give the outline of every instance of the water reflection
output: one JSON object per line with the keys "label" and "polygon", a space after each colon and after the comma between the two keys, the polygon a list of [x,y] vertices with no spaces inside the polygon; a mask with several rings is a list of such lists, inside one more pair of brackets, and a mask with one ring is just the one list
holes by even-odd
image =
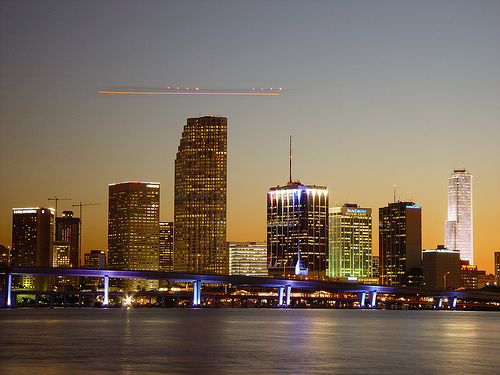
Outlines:
{"label": "water reflection", "polygon": [[445,374],[460,373],[495,373],[497,369],[495,360],[500,342],[500,312],[340,310],[230,309],[131,309],[50,309],[0,311],[0,361],[3,374],[127,374],[192,373],[204,374],[293,373],[307,374],[382,373],[403,374],[416,372]]}

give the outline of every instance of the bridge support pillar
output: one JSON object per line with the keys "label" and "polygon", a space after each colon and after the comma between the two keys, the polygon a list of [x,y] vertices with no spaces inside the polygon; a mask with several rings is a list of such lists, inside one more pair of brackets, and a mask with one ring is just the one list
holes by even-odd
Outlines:
{"label": "bridge support pillar", "polygon": [[108,307],[109,301],[109,276],[107,275],[105,275],[104,280],[104,298],[103,305],[104,307]]}
{"label": "bridge support pillar", "polygon": [[12,275],[9,273],[7,273],[6,276],[6,286],[5,295],[6,307],[8,308],[12,307],[12,295],[11,291],[12,287]]}
{"label": "bridge support pillar", "polygon": [[372,308],[376,308],[377,304],[377,291],[370,291],[369,294],[369,307]]}
{"label": "bridge support pillar", "polygon": [[285,306],[288,307],[290,306],[291,296],[291,285],[286,285],[285,290]]}
{"label": "bridge support pillar", "polygon": [[434,309],[438,309],[442,308],[442,304],[443,298],[441,297],[433,297],[433,305]]}
{"label": "bridge support pillar", "polygon": [[366,292],[360,292],[358,293],[357,294],[358,298],[359,308],[365,308],[365,302]]}
{"label": "bridge support pillar", "polygon": [[192,302],[193,307],[197,307],[200,306],[201,302],[201,280],[196,280],[194,281],[193,282],[193,304]]}
{"label": "bridge support pillar", "polygon": [[457,304],[457,299],[459,298],[455,297],[449,297],[448,300],[448,308],[451,309],[455,309]]}
{"label": "bridge support pillar", "polygon": [[277,306],[279,307],[283,307],[283,296],[285,287],[283,286],[279,286],[278,289],[278,302]]}

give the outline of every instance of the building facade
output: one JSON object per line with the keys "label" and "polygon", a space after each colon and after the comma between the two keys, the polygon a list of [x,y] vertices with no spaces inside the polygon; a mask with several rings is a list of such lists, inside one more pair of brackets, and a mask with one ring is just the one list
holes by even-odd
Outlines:
{"label": "building facade", "polygon": [[500,252],[495,252],[494,255],[495,274],[497,285],[500,285]]}
{"label": "building facade", "polygon": [[329,259],[327,272],[327,276],[332,277],[372,277],[372,210],[369,208],[360,208],[355,204],[345,204],[341,207],[334,207],[329,209]]}
{"label": "building facade", "polygon": [[159,225],[159,270],[168,272],[173,271],[173,222],[160,222]]}
{"label": "building facade", "polygon": [[439,245],[437,249],[429,249],[423,250],[423,280],[425,288],[442,289],[457,288],[462,286],[461,277],[461,267],[460,252],[458,251],[447,249]]}
{"label": "building facade", "polygon": [[462,285],[464,289],[469,290],[477,290],[478,288],[478,270],[476,265],[470,265],[465,263],[467,262],[462,262],[461,269],[461,273]]}
{"label": "building facade", "polygon": [[[117,183],[109,185],[108,232],[108,264],[110,269],[129,270],[159,270],[159,219],[160,185],[155,182],[130,182]],[[131,290],[149,290],[158,288],[158,281],[152,280],[123,279],[117,285],[118,289]]]}
{"label": "building facade", "polygon": [[84,262],[85,268],[92,269],[106,269],[106,252],[103,250],[92,250],[84,255],[85,264]]}
{"label": "building facade", "polygon": [[461,255],[461,259],[469,262],[470,265],[474,264],[473,259],[473,218],[472,195],[472,174],[463,169],[456,169],[448,180],[448,215],[445,224],[445,248],[453,250],[459,250]]}
{"label": "building facade", "polygon": [[282,275],[295,275],[319,277],[326,276],[328,260],[328,211],[329,199],[328,192],[325,186],[304,185],[297,181],[292,181],[286,185],[271,188],[267,195],[267,246],[269,275],[277,276]]}
{"label": "building facade", "polygon": [[229,275],[252,276],[264,277],[268,276],[267,263],[267,244],[264,242],[230,242],[228,245]]}
{"label": "building facade", "polygon": [[198,118],[188,118],[182,134],[175,162],[174,211],[174,271],[190,273],[227,274],[226,232],[227,159],[227,117],[206,116]]}
{"label": "building facade", "polygon": [[56,241],[62,241],[68,244],[69,257],[68,268],[78,268],[82,264],[81,259],[79,246],[80,226],[80,218],[73,217],[73,211],[63,211],[62,217],[56,217]]}
{"label": "building facade", "polygon": [[[33,208],[13,208],[13,215],[11,262],[12,267],[52,267],[54,259],[53,243],[54,239],[54,208],[35,207]],[[13,287],[21,289],[46,290],[49,288],[49,280],[48,276],[17,276],[13,278]]]}
{"label": "building facade", "polygon": [[380,278],[382,285],[397,286],[405,286],[420,285],[422,280],[422,247],[421,224],[421,207],[416,205],[412,202],[400,202],[389,203],[387,207],[383,207],[379,209],[379,250]]}

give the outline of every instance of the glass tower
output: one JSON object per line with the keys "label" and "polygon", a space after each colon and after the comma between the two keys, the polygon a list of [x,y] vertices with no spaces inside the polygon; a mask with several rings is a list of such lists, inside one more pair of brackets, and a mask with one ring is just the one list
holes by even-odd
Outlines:
{"label": "glass tower", "polygon": [[302,185],[299,181],[291,181],[285,186],[271,188],[267,195],[267,235],[268,265],[269,275],[279,276],[281,275],[326,276],[328,253],[328,192],[325,186]]}
{"label": "glass tower", "polygon": [[329,233],[329,266],[327,272],[327,276],[332,277],[372,277],[372,210],[369,208],[360,208],[355,204],[345,204],[341,207],[336,207],[330,208]]}
{"label": "glass tower", "polygon": [[[109,185],[108,237],[108,264],[110,269],[129,270],[159,270],[159,215],[160,187],[159,183],[143,182],[124,182]],[[116,286],[130,291],[142,289],[149,290],[158,288],[158,280],[121,279]]]}
{"label": "glass tower", "polygon": [[175,162],[174,213],[174,271],[190,273],[227,274],[226,233],[227,160],[227,117],[206,116],[198,118],[188,118],[182,134]]}
{"label": "glass tower", "polygon": [[473,222],[472,199],[472,174],[463,169],[456,169],[448,180],[448,218],[445,222],[445,246],[447,249],[460,251],[461,260],[468,261],[472,266],[473,262]]}

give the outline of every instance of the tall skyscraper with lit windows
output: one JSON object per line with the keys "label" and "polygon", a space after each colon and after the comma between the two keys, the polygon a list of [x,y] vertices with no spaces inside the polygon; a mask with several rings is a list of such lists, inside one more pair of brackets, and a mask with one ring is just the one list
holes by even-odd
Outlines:
{"label": "tall skyscraper with lit windows", "polygon": [[62,217],[56,217],[56,241],[62,241],[67,242],[69,249],[69,261],[67,266],[73,268],[78,268],[81,264],[81,256],[79,247],[80,225],[80,218],[73,217],[73,211],[63,211]]}
{"label": "tall skyscraper with lit windows", "polygon": [[198,118],[188,118],[182,134],[175,162],[174,213],[174,271],[178,272],[218,274],[227,274],[226,233],[227,160],[227,117],[206,116]]}
{"label": "tall skyscraper with lit windows", "polygon": [[[130,182],[117,183],[109,185],[108,234],[108,264],[110,269],[129,270],[159,270],[159,217],[160,187],[159,183],[128,181]],[[128,290],[138,290],[142,289],[149,290],[158,288],[158,280],[123,279],[116,285],[120,288]]]}
{"label": "tall skyscraper with lit windows", "polygon": [[329,264],[327,272],[327,276],[332,277],[372,277],[372,209],[368,208],[361,208],[354,204],[344,204],[343,206],[330,208],[329,213]]}
{"label": "tall skyscraper with lit windows", "polygon": [[416,205],[412,202],[399,202],[389,203],[387,207],[379,208],[379,252],[380,280],[383,285],[396,286],[419,286],[422,282],[422,242],[421,207]]}
{"label": "tall skyscraper with lit windows", "polygon": [[445,246],[447,249],[460,251],[461,260],[468,261],[472,266],[473,262],[473,218],[472,195],[472,174],[463,169],[456,169],[448,180],[448,215],[445,224]]}
{"label": "tall skyscraper with lit windows", "polygon": [[277,276],[284,275],[295,275],[319,277],[326,276],[328,257],[328,206],[329,198],[326,186],[304,185],[298,181],[290,181],[287,185],[270,188],[267,197],[267,233],[268,267],[269,275]]}
{"label": "tall skyscraper with lit windows", "polygon": [[[54,208],[34,207],[32,208],[13,208],[13,215],[11,265],[14,267],[52,267],[54,256],[53,248],[54,234]],[[48,276],[15,276],[13,280],[13,285],[15,288],[39,290],[47,290],[49,286],[49,280]]]}

